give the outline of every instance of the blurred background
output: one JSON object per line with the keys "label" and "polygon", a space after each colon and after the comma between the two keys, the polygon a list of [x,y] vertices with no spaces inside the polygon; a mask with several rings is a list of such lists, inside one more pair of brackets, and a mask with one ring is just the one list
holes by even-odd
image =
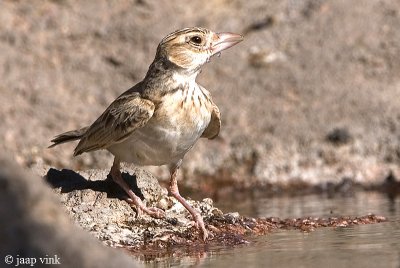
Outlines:
{"label": "blurred background", "polygon": [[[266,267],[298,267],[366,267],[370,266],[399,267],[400,257],[399,199],[395,198],[400,188],[400,2],[396,0],[251,0],[182,1],[174,0],[89,0],[85,1],[63,0],[0,0],[0,151],[19,165],[32,170],[47,170],[51,167],[78,170],[111,168],[112,156],[105,151],[71,157],[75,144],[67,144],[49,150],[50,140],[57,134],[91,124],[116,97],[143,78],[161,39],[170,32],[183,27],[202,26],[217,32],[229,31],[244,34],[245,40],[205,66],[197,81],[210,91],[222,114],[222,130],[217,140],[200,140],[187,156],[183,164],[179,183],[184,195],[197,199],[212,197],[223,211],[236,211],[251,217],[331,217],[337,215],[363,215],[374,213],[388,217],[388,223],[346,228],[323,228],[309,234],[284,230],[261,238],[249,247],[215,248],[186,260],[181,256],[166,258],[165,267],[196,264],[203,267]],[[163,184],[168,178],[167,169],[158,167],[149,169]],[[358,189],[385,191],[387,195]],[[12,226],[5,215],[4,226]]]}
{"label": "blurred background", "polygon": [[[143,78],[153,58],[159,41],[167,34],[177,29],[190,26],[203,26],[215,31],[228,31],[245,34],[245,41],[216,57],[203,70],[198,79],[212,94],[221,111],[223,127],[219,137],[214,141],[201,140],[186,157],[181,174],[181,185],[216,197],[236,189],[258,189],[269,193],[286,192],[298,193],[311,188],[326,189],[333,185],[356,184],[365,187],[381,183],[389,177],[393,179],[400,177],[400,31],[399,2],[394,0],[369,1],[323,0],[247,1],[242,0],[182,1],[129,0],[109,1],[102,0],[76,1],[4,1],[0,2],[0,114],[1,152],[11,156],[20,165],[31,168],[40,165],[77,170],[93,168],[109,169],[113,157],[105,151],[72,158],[73,143],[50,149],[46,149],[54,135],[91,124],[116,97]],[[152,172],[161,179],[168,179],[166,168],[151,168]]]}

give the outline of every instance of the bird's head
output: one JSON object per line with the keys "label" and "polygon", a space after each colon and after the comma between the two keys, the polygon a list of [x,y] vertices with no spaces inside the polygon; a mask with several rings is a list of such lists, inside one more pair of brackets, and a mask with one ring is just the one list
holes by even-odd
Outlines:
{"label": "bird's head", "polygon": [[202,65],[209,61],[210,57],[221,52],[222,51],[235,45],[243,40],[243,36],[232,33],[215,33],[207,29],[198,27],[193,27],[176,31],[166,36],[160,43],[157,50],[157,56],[167,60],[180,68],[185,70],[190,73],[199,71]]}

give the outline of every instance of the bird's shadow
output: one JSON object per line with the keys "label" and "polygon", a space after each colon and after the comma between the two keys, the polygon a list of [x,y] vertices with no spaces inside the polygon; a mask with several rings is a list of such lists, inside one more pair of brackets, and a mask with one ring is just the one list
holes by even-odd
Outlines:
{"label": "bird's shadow", "polygon": [[[96,180],[90,180],[84,177],[76,172],[72,170],[66,169],[59,170],[52,168],[50,168],[47,173],[44,177],[45,181],[53,188],[60,188],[62,193],[68,193],[77,190],[81,190],[90,189],[97,192],[102,192],[106,193],[108,198],[117,198],[123,200],[125,200],[128,196],[120,186],[114,182],[109,173],[106,178],[107,179],[96,178]],[[144,197],[141,191],[137,185],[137,179],[136,175],[132,175],[127,172],[122,173],[123,178],[127,183],[136,195],[143,200]]]}

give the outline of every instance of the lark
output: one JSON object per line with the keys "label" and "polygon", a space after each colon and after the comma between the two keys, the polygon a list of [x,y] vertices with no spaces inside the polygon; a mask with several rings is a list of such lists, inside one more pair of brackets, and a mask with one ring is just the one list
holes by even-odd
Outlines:
{"label": "lark", "polygon": [[55,137],[52,141],[51,147],[67,142],[80,140],[74,151],[74,156],[87,152],[103,149],[107,150],[115,156],[110,172],[111,177],[128,195],[127,202],[136,207],[138,216],[144,212],[156,218],[165,218],[165,211],[155,207],[147,207],[142,201],[130,188],[122,177],[120,170],[120,162],[132,163],[138,166],[159,166],[168,165],[170,173],[170,180],[169,191],[192,215],[195,225],[202,233],[203,240],[207,240],[208,234],[202,216],[180,195],[177,182],[177,174],[185,155],[200,138],[214,139],[219,134],[221,125],[220,113],[218,108],[213,101],[210,92],[196,82],[196,78],[204,64],[210,61],[211,57],[237,44],[243,40],[242,35],[231,33],[215,33],[207,29],[198,27],[180,29],[168,35],[158,45],[155,57],[149,68],[147,73],[143,80],[125,92],[112,102],[106,110],[89,126],[76,130],[66,132]]}

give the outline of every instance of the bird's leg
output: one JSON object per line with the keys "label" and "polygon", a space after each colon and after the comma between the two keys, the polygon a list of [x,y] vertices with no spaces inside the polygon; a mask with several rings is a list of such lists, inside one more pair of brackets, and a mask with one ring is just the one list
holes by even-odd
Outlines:
{"label": "bird's leg", "polygon": [[129,198],[126,201],[131,204],[135,204],[137,211],[137,215],[140,216],[142,212],[142,211],[146,213],[155,218],[161,218],[165,217],[165,212],[160,209],[153,207],[149,207],[151,208],[146,207],[142,201],[130,188],[130,187],[125,181],[122,177],[122,175],[120,171],[120,162],[119,160],[115,158],[112,166],[110,172],[112,179],[127,193]]}
{"label": "bird's leg", "polygon": [[190,206],[188,202],[180,195],[177,183],[177,178],[176,178],[178,170],[179,170],[179,165],[177,165],[170,168],[170,170],[171,176],[169,189],[172,196],[176,198],[190,213],[195,221],[196,227],[200,229],[203,235],[203,239],[204,241],[208,238],[208,233],[205,227],[203,219],[200,213]]}

